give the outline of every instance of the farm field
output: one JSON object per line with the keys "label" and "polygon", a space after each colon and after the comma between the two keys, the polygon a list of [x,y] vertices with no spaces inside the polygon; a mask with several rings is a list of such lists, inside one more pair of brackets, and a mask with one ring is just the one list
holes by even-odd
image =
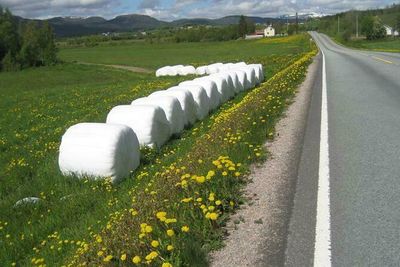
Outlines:
{"label": "farm field", "polygon": [[269,55],[283,55],[295,53],[302,53],[310,49],[309,40],[306,38],[295,36],[286,38],[284,43],[278,38],[272,39],[273,41],[268,41],[268,46],[263,46],[264,40],[245,41],[245,40],[222,42],[198,43],[156,43],[152,44],[142,43],[134,43],[127,45],[123,44],[109,45],[102,45],[90,48],[65,48],[60,51],[60,58],[68,62],[74,61],[103,64],[115,64],[142,67],[153,69],[167,65],[187,64],[200,65],[219,61],[223,62],[232,61],[245,61],[253,57]]}
{"label": "farm field", "polygon": [[[0,261],[8,266],[14,263],[21,265],[53,266],[64,265],[77,266],[83,263],[124,265],[133,260],[159,265],[163,263],[192,266],[196,263],[204,266],[207,251],[221,246],[221,227],[230,212],[243,201],[239,195],[240,186],[245,182],[249,164],[266,158],[266,152],[260,148],[267,136],[272,138],[274,125],[304,76],[306,67],[315,50],[310,47],[308,34],[299,36],[265,41],[215,43],[211,44],[179,44],[116,46],[61,50],[60,55],[66,61],[83,61],[92,63],[119,64],[154,68],[166,64],[191,63],[197,65],[219,61],[245,61],[264,64],[267,78],[275,77],[254,90],[240,95],[224,105],[208,118],[185,131],[181,138],[172,141],[160,151],[144,151],[144,164],[123,183],[113,186],[108,182],[79,181],[61,176],[57,164],[58,149],[61,136],[69,126],[83,121],[104,122],[109,110],[116,105],[129,103],[134,99],[173,85],[190,78],[156,78],[150,74],[137,74],[121,70],[68,63],[55,66],[0,74],[0,88],[2,116],[0,120],[0,165]],[[14,207],[14,202],[25,197],[40,197],[39,205]]]}

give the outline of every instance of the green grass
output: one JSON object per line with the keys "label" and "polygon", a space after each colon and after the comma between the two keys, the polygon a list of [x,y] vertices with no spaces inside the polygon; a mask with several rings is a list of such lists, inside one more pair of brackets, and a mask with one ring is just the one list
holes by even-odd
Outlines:
{"label": "green grass", "polygon": [[362,49],[379,51],[396,52],[400,52],[400,38],[386,38],[388,39],[380,40],[375,40],[371,41],[367,40],[356,40],[348,42],[344,42],[345,45],[348,46],[355,48]]}
{"label": "green grass", "polygon": [[[33,257],[44,257],[49,266],[56,266],[68,259],[76,251],[76,243],[70,240],[88,242],[99,232],[114,213],[129,208],[136,189],[146,187],[146,179],[130,179],[112,188],[107,183],[85,182],[63,177],[59,172],[57,164],[57,152],[61,136],[69,126],[79,122],[88,121],[102,122],[111,108],[116,105],[129,103],[135,98],[147,95],[153,91],[176,83],[184,78],[173,78],[157,79],[151,75],[138,74],[101,67],[70,64],[63,64],[58,66],[26,70],[16,73],[0,73],[1,111],[3,115],[0,119],[0,261],[6,265],[17,260],[20,265],[28,265]],[[278,40],[280,47],[287,53],[277,53],[277,42],[263,43],[250,43],[259,48],[247,51],[243,57],[230,55],[232,60],[248,60],[265,63],[268,78],[301,56],[298,51],[306,51],[309,37],[303,36],[289,41],[284,45]],[[188,154],[195,146],[196,141],[201,136],[207,134],[213,121],[208,119],[184,133],[181,139],[175,140],[165,147],[161,153],[149,157],[146,163],[141,166],[137,173],[150,170],[155,174],[165,166],[174,162]],[[34,196],[42,198],[41,205],[13,208],[13,204],[20,198]],[[223,61],[223,55],[218,56],[219,46],[214,46],[208,54],[214,54],[216,60]],[[157,66],[160,59],[149,54],[145,61]],[[226,110],[232,105],[241,101],[245,93],[226,105],[219,112]],[[246,43],[237,42],[237,51],[248,47]],[[199,44],[187,44],[187,51],[191,45],[193,53],[197,51]],[[179,53],[182,46],[178,45],[174,51],[172,47],[170,53]],[[193,58],[194,63],[202,63],[206,58]],[[232,46],[232,42],[218,44],[222,47]],[[113,53],[114,47],[109,46],[109,56]],[[263,57],[259,56],[260,51],[264,51]],[[116,65],[124,63],[115,61]],[[236,186],[232,185],[232,193]]]}
{"label": "green grass", "polygon": [[154,69],[165,65],[184,64],[203,64],[220,61],[225,62],[229,61],[248,60],[250,57],[270,55],[274,54],[279,55],[284,55],[290,53],[303,53],[309,49],[309,41],[305,38],[298,38],[289,45],[283,45],[279,42],[271,42],[266,46],[260,45],[260,42],[256,40],[250,41],[242,40],[238,41],[222,42],[198,43],[156,43],[152,44],[144,43],[134,43],[127,45],[108,45],[89,48],[65,48],[60,51],[60,56],[62,60],[106,64],[117,64],[149,68]]}

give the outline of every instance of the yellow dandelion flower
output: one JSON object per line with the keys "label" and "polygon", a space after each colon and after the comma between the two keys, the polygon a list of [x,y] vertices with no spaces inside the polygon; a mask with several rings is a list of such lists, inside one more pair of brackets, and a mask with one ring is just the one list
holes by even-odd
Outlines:
{"label": "yellow dandelion flower", "polygon": [[168,251],[172,251],[174,249],[173,245],[168,245],[167,248]]}
{"label": "yellow dandelion flower", "polygon": [[218,200],[214,202],[216,203],[215,204],[218,206],[219,206],[223,203],[219,200]]}
{"label": "yellow dandelion flower", "polygon": [[205,177],[203,176],[197,176],[196,178],[196,182],[199,183],[204,183],[205,181]]}
{"label": "yellow dandelion flower", "polygon": [[162,212],[158,212],[157,211],[156,216],[158,219],[164,218],[168,215],[166,214],[168,213],[164,212],[160,211]]}
{"label": "yellow dandelion flower", "polygon": [[210,213],[209,218],[209,219],[214,220],[214,221],[218,219],[219,215],[218,214],[213,212],[214,213]]}
{"label": "yellow dandelion flower", "polygon": [[148,224],[145,228],[145,232],[147,233],[151,233],[153,230],[153,228],[149,225]]}
{"label": "yellow dandelion flower", "polygon": [[177,219],[171,218],[167,219],[165,221],[166,224],[175,223],[177,222]]}
{"label": "yellow dandelion flower", "polygon": [[184,232],[189,232],[190,229],[189,226],[185,226],[187,225],[183,226],[182,225],[181,231]]}
{"label": "yellow dandelion flower", "polygon": [[169,228],[166,232],[169,237],[170,237],[174,236],[175,232],[174,234],[174,230],[170,229]]}
{"label": "yellow dandelion flower", "polygon": [[155,259],[158,255],[158,253],[154,251],[150,252],[145,258],[147,260],[151,260]]}
{"label": "yellow dandelion flower", "polygon": [[151,243],[151,246],[155,248],[157,248],[159,246],[159,242],[157,240],[153,240]]}
{"label": "yellow dandelion flower", "polygon": [[172,264],[168,263],[169,262],[164,262],[162,265],[162,267],[172,267]]}
{"label": "yellow dandelion flower", "polygon": [[141,258],[138,256],[136,256],[132,258],[132,262],[135,264],[139,264],[141,262]]}
{"label": "yellow dandelion flower", "polygon": [[225,171],[223,172],[222,173],[223,176],[227,176],[229,174]]}
{"label": "yellow dandelion flower", "polygon": [[99,257],[103,255],[104,253],[104,251],[98,251],[97,253],[97,257],[98,255]]}
{"label": "yellow dandelion flower", "polygon": [[235,172],[235,176],[238,177],[242,174],[239,172]]}
{"label": "yellow dandelion flower", "polygon": [[127,255],[126,254],[122,254],[120,258],[121,261],[125,261],[127,257]]}
{"label": "yellow dandelion flower", "polygon": [[113,256],[111,255],[106,256],[103,260],[105,262],[110,262],[113,258]]}

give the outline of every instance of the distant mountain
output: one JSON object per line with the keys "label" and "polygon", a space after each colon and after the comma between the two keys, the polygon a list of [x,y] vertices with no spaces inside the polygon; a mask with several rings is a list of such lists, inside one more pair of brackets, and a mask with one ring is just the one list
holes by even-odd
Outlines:
{"label": "distant mountain", "polygon": [[[197,18],[193,19],[182,19],[169,22],[162,21],[146,15],[133,14],[118,16],[111,20],[107,20],[101,17],[90,17],[86,18],[76,17],[56,17],[47,20],[51,26],[52,26],[57,37],[66,37],[79,36],[112,32],[144,31],[164,27],[177,27],[199,25],[222,26],[227,25],[238,24],[240,16],[227,16],[222,18],[216,19]],[[275,18],[249,17],[254,23],[267,24],[281,22],[286,22],[286,18]],[[29,21],[29,20],[17,17],[21,21]]]}

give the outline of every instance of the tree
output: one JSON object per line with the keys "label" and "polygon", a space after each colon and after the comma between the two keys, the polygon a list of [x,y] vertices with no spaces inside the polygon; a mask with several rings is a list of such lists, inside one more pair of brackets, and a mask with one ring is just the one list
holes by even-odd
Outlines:
{"label": "tree", "polygon": [[[398,14],[396,18],[396,21],[394,29],[398,32],[400,33],[400,14]],[[400,8],[400,5],[399,6]]]}
{"label": "tree", "polygon": [[238,32],[241,37],[245,37],[245,36],[247,32],[247,23],[246,18],[242,15],[241,14],[239,21]]}
{"label": "tree", "polygon": [[42,65],[50,65],[56,63],[57,59],[57,47],[56,49],[54,34],[52,29],[48,22],[46,21],[39,30],[39,41],[38,39],[40,49],[39,60],[39,62],[40,60]]}
{"label": "tree", "polygon": [[6,62],[10,63],[14,61],[17,54],[19,50],[19,41],[16,24],[14,20],[10,11],[6,9],[4,10],[0,5],[0,61],[1,63],[7,54],[7,58]]}

